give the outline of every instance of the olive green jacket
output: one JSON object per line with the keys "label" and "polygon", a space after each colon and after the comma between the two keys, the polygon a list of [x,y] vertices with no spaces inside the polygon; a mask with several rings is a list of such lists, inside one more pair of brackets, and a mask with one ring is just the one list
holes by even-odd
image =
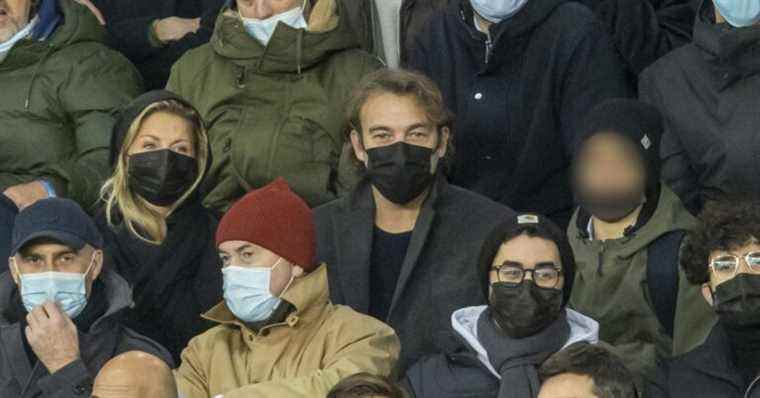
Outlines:
{"label": "olive green jacket", "polygon": [[570,302],[572,308],[600,322],[600,339],[612,345],[632,369],[647,378],[657,379],[656,365],[673,356],[689,351],[702,343],[714,325],[714,313],[704,299],[699,286],[690,285],[679,266],[680,277],[673,339],[663,330],[653,308],[647,284],[647,257],[649,244],[669,232],[679,230],[690,230],[696,227],[698,221],[686,211],[682,203],[670,189],[663,185],[657,207],[649,221],[634,233],[621,239],[604,241],[590,240],[577,227],[578,210],[574,215],[569,227],[568,234],[575,256],[577,269]]}
{"label": "olive green jacket", "polygon": [[380,61],[360,49],[358,40],[345,19],[340,17],[341,7],[335,0],[318,0],[311,11],[308,29],[295,29],[283,24],[278,25],[268,45],[263,45],[247,33],[235,11],[225,8],[220,12],[211,42],[186,53],[173,68],[167,88],[187,99],[197,107],[208,125],[214,163],[207,177],[205,205],[217,210],[224,210],[247,191],[263,186],[278,176],[284,177],[293,189],[312,206],[331,201],[342,189],[338,182],[338,171],[344,140],[343,118],[346,99],[354,85],[366,74],[380,67]]}
{"label": "olive green jacket", "polygon": [[88,9],[72,0],[59,0],[64,19],[47,39],[40,41],[25,39],[15,45],[0,66],[0,138],[3,147],[0,153],[0,192],[12,186],[45,178],[53,184],[59,196],[70,197],[88,210],[96,202],[101,185],[110,173],[108,165],[108,150],[114,118],[111,113],[142,91],[142,82],[135,68],[122,55],[104,46],[106,32]]}

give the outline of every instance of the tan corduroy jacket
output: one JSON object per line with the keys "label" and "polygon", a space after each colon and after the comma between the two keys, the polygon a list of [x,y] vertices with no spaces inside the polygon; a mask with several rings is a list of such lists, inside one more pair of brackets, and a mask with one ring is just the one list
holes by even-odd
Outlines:
{"label": "tan corduroy jacket", "polygon": [[264,327],[256,333],[237,320],[223,301],[203,316],[220,324],[192,340],[182,354],[182,363],[175,374],[180,392],[184,398],[207,398],[221,396],[225,398],[282,397],[324,397],[334,385],[347,376],[362,372],[383,376],[391,376],[400,350],[399,340],[391,328],[376,319],[360,314],[345,306],[333,305],[329,300],[326,265],[321,265],[313,272],[295,280],[281,298],[296,307],[284,322]]}

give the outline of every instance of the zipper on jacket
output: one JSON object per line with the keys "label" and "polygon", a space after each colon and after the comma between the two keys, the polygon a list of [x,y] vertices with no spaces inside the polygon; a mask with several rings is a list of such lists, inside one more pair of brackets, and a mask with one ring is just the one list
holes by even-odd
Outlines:
{"label": "zipper on jacket", "polygon": [[485,42],[485,62],[486,66],[489,62],[493,46],[493,44],[490,36],[489,34]]}
{"label": "zipper on jacket", "polygon": [[746,398],[750,398],[750,394],[755,387],[760,381],[760,376],[757,376],[749,386],[745,393],[744,397]]}
{"label": "zipper on jacket", "polygon": [[606,249],[606,244],[602,241],[600,244],[600,249],[598,253],[597,273],[599,277],[603,276],[603,270],[602,272],[603,266],[603,256]]}

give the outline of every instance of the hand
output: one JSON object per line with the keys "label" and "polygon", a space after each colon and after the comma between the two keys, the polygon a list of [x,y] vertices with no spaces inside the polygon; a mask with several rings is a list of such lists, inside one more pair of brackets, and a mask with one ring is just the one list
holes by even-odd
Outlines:
{"label": "hand", "polygon": [[8,188],[2,193],[17,205],[19,210],[22,210],[27,207],[42,199],[48,198],[48,193],[43,184],[39,181],[32,181],[34,182],[16,185]]}
{"label": "hand", "polygon": [[40,361],[48,370],[52,374],[80,358],[78,335],[76,327],[66,314],[61,311],[55,303],[48,301],[41,306],[34,308],[26,317],[28,323],[25,333],[30,346]]}
{"label": "hand", "polygon": [[78,3],[87,7],[94,15],[98,20],[101,25],[105,25],[106,21],[103,15],[99,9],[89,0],[74,0]]}
{"label": "hand", "polygon": [[161,42],[166,43],[172,41],[176,41],[181,39],[189,33],[195,33],[200,27],[200,18],[196,18],[192,19],[175,17],[169,17],[157,21],[153,26],[156,36]]}

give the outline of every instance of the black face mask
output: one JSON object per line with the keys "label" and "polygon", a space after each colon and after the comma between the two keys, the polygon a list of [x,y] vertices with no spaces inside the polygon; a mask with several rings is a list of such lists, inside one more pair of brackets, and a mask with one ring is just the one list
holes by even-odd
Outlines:
{"label": "black face mask", "polygon": [[431,172],[431,161],[433,154],[433,149],[400,142],[399,143],[367,150],[368,162],[366,173],[373,186],[377,188],[384,197],[397,204],[406,204],[421,195],[432,183],[434,176]]}
{"label": "black face mask", "polygon": [[197,178],[198,174],[197,163],[195,159],[167,149],[139,153],[129,156],[128,165],[129,186],[133,191],[152,204],[158,206],[167,206],[176,202],[190,188]]}
{"label": "black face mask", "polygon": [[580,207],[598,219],[609,223],[616,222],[621,220],[630,214],[638,207],[644,203],[644,193],[637,190],[620,194],[606,194],[602,195],[594,194],[578,193],[577,197]]}
{"label": "black face mask", "polygon": [[534,335],[547,327],[560,316],[562,306],[563,292],[559,289],[537,287],[532,281],[526,281],[518,285],[498,282],[491,285],[492,291],[490,299],[490,308],[494,319],[498,326],[509,336],[513,338],[522,338]]}
{"label": "black face mask", "polygon": [[760,275],[742,273],[731,279],[719,285],[714,292],[714,304],[715,310],[723,324],[731,328],[751,328],[756,330],[760,335]]}

